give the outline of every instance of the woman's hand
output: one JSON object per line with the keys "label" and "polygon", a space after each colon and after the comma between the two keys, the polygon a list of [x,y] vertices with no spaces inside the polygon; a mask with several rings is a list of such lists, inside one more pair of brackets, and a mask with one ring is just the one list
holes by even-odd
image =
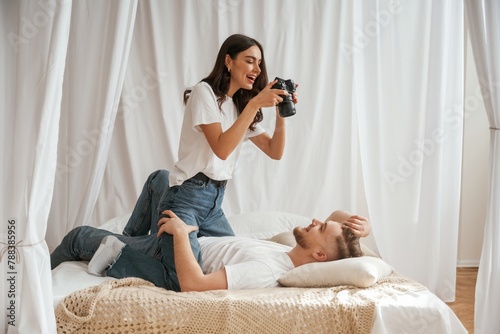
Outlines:
{"label": "woman's hand", "polygon": [[[295,90],[295,92],[292,93],[292,101],[295,105],[296,104],[299,102],[298,95]],[[276,108],[277,114],[277,116],[279,112],[279,108]],[[298,84],[295,84],[296,89],[298,86]],[[287,95],[289,95],[288,93]]]}
{"label": "woman's hand", "polygon": [[251,100],[257,108],[268,107],[272,107],[278,104],[284,100],[280,95],[290,95],[286,90],[278,89],[274,89],[270,88],[278,81],[276,80],[271,82],[262,90]]}
{"label": "woman's hand", "polygon": [[369,235],[371,231],[371,225],[369,222],[367,218],[361,216],[355,215],[349,217],[346,221],[342,222],[343,226],[343,227],[350,228],[356,236],[361,237],[365,237]]}
{"label": "woman's hand", "polygon": [[[299,102],[297,93],[295,92],[293,93],[292,94],[292,100],[294,104],[297,104]],[[295,84],[295,88],[297,89],[299,85],[297,84]]]}

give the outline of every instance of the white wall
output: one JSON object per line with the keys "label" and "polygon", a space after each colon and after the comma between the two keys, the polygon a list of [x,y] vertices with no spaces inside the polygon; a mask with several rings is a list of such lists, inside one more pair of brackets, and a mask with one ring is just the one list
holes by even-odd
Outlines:
{"label": "white wall", "polygon": [[474,63],[470,42],[467,35],[464,112],[464,136],[461,203],[458,254],[458,266],[478,266],[481,253],[484,225],[486,217],[486,208],[489,188],[489,126],[485,110]]}

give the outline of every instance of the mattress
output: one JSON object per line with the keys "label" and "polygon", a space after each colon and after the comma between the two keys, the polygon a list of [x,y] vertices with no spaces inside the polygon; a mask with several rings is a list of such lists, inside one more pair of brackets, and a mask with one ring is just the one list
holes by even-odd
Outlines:
{"label": "mattress", "polygon": [[[378,296],[370,309],[373,313],[370,318],[371,324],[370,333],[447,333],[454,334],[467,333],[465,328],[450,308],[427,288],[421,289],[407,289],[392,293]],[[236,234],[256,238],[269,238],[284,231],[289,231],[296,226],[307,226],[310,222],[309,218],[281,212],[267,212],[263,213],[251,213],[230,217],[229,220]],[[80,291],[86,291],[97,286],[105,286],[117,280],[113,278],[92,276],[87,273],[87,262],[65,262],[52,271],[53,280],[54,308],[61,313],[65,298],[73,296]],[[339,289],[333,290],[274,288],[281,291],[273,290],[256,291],[251,299],[267,298],[272,299],[276,309],[282,312],[289,308],[297,312],[308,312],[318,310],[326,305],[311,305],[310,297],[312,293],[319,294],[315,298],[324,299],[325,294],[338,293]],[[114,218],[100,227],[116,232],[120,232],[124,223],[128,220],[128,216]],[[248,292],[240,292],[234,293],[225,291],[218,297],[222,301],[241,298],[248,298]],[[285,298],[281,306],[279,302],[281,292],[286,291],[287,298],[293,293],[296,297],[293,302]],[[318,320],[311,320],[309,315],[303,318],[317,324]],[[332,332],[323,326],[319,332]],[[177,297],[179,293],[174,294],[165,298]],[[158,289],[156,295],[164,294]],[[204,294],[194,296],[206,298]],[[292,303],[304,304],[298,307]],[[150,290],[159,288],[144,287]],[[247,322],[249,315],[244,316]],[[261,318],[261,325],[265,321]],[[370,291],[361,291],[362,294]],[[299,318],[297,313],[294,317]],[[335,295],[336,300],[340,299]]]}

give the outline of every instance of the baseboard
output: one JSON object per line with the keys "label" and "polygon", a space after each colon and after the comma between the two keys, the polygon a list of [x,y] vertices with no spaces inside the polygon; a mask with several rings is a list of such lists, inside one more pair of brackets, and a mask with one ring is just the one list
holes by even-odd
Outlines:
{"label": "baseboard", "polygon": [[459,260],[457,264],[457,267],[479,267],[480,260]]}

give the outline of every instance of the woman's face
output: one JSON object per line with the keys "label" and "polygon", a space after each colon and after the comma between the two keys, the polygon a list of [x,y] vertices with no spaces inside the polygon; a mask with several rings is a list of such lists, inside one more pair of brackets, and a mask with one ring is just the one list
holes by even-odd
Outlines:
{"label": "woman's face", "polygon": [[259,47],[255,45],[241,52],[233,59],[228,55],[226,55],[226,65],[230,71],[230,86],[227,96],[232,97],[235,92],[242,88],[247,90],[251,90],[256,79],[260,74],[261,53]]}

